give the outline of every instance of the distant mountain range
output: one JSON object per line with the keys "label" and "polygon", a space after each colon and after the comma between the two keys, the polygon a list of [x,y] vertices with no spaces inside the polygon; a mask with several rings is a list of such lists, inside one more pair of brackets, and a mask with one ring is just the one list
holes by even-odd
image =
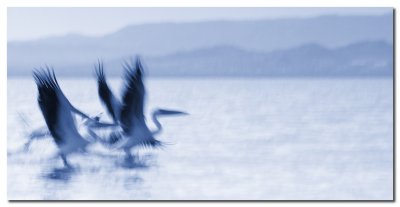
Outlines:
{"label": "distant mountain range", "polygon": [[100,37],[88,37],[77,35],[47,38],[33,41],[15,42],[8,42],[8,75],[30,75],[33,68],[47,64],[55,67],[57,74],[64,75],[93,75],[93,66],[99,57],[104,59],[110,75],[121,75],[121,63],[125,58],[141,53],[147,66],[149,75],[190,76],[196,75],[211,76],[257,76],[261,75],[276,76],[385,76],[392,75],[393,61],[393,20],[391,14],[379,16],[325,16],[303,19],[288,19],[245,21],[222,21],[174,24],[170,23],[130,26],[108,35]]}
{"label": "distant mountain range", "polygon": [[[328,49],[316,44],[308,44],[290,49],[276,51],[265,53],[251,52],[238,48],[230,46],[220,46],[196,50],[189,52],[182,52],[162,57],[146,59],[148,71],[149,75],[206,76],[391,76],[393,72],[393,49],[392,45],[384,42],[362,42],[335,49]],[[120,68],[120,62],[110,62],[111,68]],[[113,74],[119,74],[123,71],[116,70]]]}

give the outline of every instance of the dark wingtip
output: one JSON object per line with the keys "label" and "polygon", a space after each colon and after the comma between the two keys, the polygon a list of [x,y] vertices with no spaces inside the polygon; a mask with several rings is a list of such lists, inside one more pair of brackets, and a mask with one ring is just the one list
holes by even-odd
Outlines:
{"label": "dark wingtip", "polygon": [[104,70],[104,65],[102,60],[100,59],[99,58],[96,65],[95,63],[95,71],[98,81],[105,81]]}
{"label": "dark wingtip", "polygon": [[142,60],[141,62],[141,58],[138,54],[136,57],[136,70],[142,71],[143,69]]}
{"label": "dark wingtip", "polygon": [[42,67],[38,69],[39,68],[34,68],[32,72],[33,77],[38,87],[55,88],[59,89],[59,85],[53,68],[47,65],[44,68]]}
{"label": "dark wingtip", "polygon": [[142,76],[143,72],[144,72],[144,68],[142,63],[142,59],[138,54],[136,57],[136,75],[138,76]]}
{"label": "dark wingtip", "polygon": [[142,142],[140,145],[145,148],[162,149],[166,146],[165,145],[164,142],[162,142],[156,139],[152,138],[152,139]]}
{"label": "dark wingtip", "polygon": [[138,55],[137,55],[134,60],[131,57],[129,60],[125,60],[123,64],[123,67],[128,75],[130,76],[134,75],[132,76],[139,78],[143,75],[144,71],[143,63],[142,62],[142,58]]}

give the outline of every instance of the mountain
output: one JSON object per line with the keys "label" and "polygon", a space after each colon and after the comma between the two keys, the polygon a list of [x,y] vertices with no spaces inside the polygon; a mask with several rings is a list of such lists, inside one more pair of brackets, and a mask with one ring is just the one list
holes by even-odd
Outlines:
{"label": "mountain", "polygon": [[[315,44],[307,44],[294,48],[263,53],[264,52],[253,52],[232,46],[224,45],[190,51],[180,52],[174,54],[156,57],[145,57],[144,60],[147,75],[154,76],[266,76],[270,77],[283,76],[325,76],[329,77],[336,76],[392,76],[393,72],[393,46],[383,41],[368,41],[353,44],[343,47],[331,49]],[[93,75],[93,62],[88,65],[60,66],[55,68],[58,75]],[[109,75],[118,76],[123,73],[122,64],[125,59],[119,58],[117,59],[105,61],[106,73]],[[27,75],[25,74],[18,74],[13,71],[9,71],[9,75]]]}
{"label": "mountain", "polygon": [[357,43],[335,49],[329,49],[316,44],[309,44],[294,48],[266,53],[252,52],[229,46],[224,46],[202,49],[184,53],[179,53],[158,58],[148,58],[149,75],[215,76],[391,76],[393,72],[393,49],[392,45],[382,41],[376,42],[367,42]]}
{"label": "mountain", "polygon": [[[60,74],[69,75],[92,75],[91,69],[98,58],[104,59],[119,68],[122,60],[140,53],[147,61],[149,66],[158,67],[151,74],[159,75],[164,74],[172,75],[177,74],[193,74],[222,75],[229,70],[242,74],[241,69],[246,66],[261,73],[265,73],[265,68],[278,67],[282,70],[291,70],[291,62],[300,63],[302,57],[304,61],[297,67],[308,67],[306,59],[319,56],[325,60],[316,61],[312,64],[327,64],[334,65],[330,57],[324,57],[332,52],[345,54],[347,50],[354,50],[346,45],[357,47],[362,54],[365,49],[353,44],[358,42],[366,47],[377,47],[375,46],[366,46],[365,42],[371,42],[384,41],[378,45],[393,44],[393,14],[378,16],[325,16],[302,19],[285,19],[241,21],[219,21],[188,23],[164,23],[129,26],[113,33],[100,37],[90,37],[75,35],[46,38],[32,41],[14,42],[8,42],[8,75],[26,75],[31,73],[32,68],[48,64],[58,68]],[[217,64],[224,64],[225,70],[215,70]],[[367,50],[365,55],[370,55],[374,52]],[[364,65],[364,61],[352,64]],[[218,61],[215,57],[220,57],[222,61]],[[203,62],[192,62],[199,59]],[[348,57],[354,57],[353,53]]]}

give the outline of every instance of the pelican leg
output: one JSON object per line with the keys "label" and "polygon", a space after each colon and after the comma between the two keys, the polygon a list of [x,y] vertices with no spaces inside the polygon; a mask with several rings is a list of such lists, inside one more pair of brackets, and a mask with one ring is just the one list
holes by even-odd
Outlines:
{"label": "pelican leg", "polygon": [[134,161],[134,157],[131,153],[129,148],[125,148],[124,150],[125,154],[126,154],[125,159],[126,162],[130,162],[130,163]]}
{"label": "pelican leg", "polygon": [[68,162],[65,155],[63,154],[59,155],[61,156],[63,163],[66,168],[73,168],[71,166]]}

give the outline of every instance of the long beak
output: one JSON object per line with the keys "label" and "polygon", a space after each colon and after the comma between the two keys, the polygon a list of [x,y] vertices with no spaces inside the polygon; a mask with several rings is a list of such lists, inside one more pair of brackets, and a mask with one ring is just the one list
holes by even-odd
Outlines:
{"label": "long beak", "polygon": [[163,115],[188,115],[188,113],[180,111],[174,110],[159,109],[158,112]]}

